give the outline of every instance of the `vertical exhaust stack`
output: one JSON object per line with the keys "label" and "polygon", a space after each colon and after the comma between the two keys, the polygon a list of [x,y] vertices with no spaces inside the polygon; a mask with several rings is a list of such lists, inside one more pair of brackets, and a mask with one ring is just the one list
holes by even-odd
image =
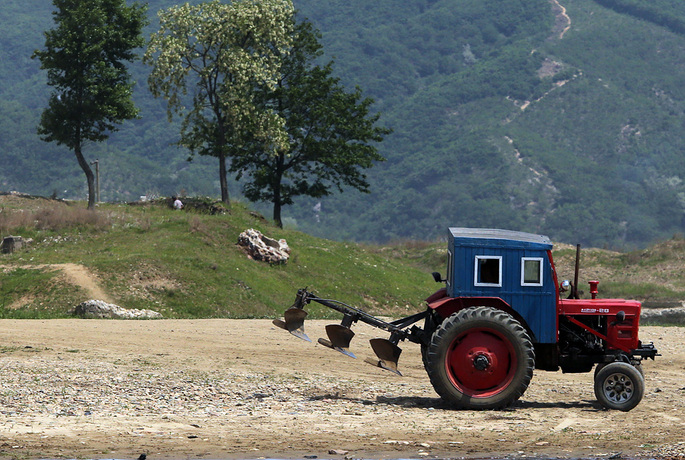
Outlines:
{"label": "vertical exhaust stack", "polygon": [[576,250],[575,266],[574,275],[574,282],[572,288],[572,298],[576,299],[580,298],[578,289],[579,277],[580,257],[581,249],[581,245],[577,243]]}

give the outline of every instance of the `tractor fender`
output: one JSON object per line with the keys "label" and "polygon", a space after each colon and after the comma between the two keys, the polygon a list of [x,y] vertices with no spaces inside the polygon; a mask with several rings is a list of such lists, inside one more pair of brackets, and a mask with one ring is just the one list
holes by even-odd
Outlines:
{"label": "tractor fender", "polygon": [[522,316],[506,302],[502,299],[498,297],[447,297],[445,289],[441,289],[426,299],[429,309],[434,311],[440,318],[440,322],[456,312],[470,307],[483,306],[495,308],[505,312],[509,314],[521,324],[526,330],[533,342],[536,342],[534,334]]}

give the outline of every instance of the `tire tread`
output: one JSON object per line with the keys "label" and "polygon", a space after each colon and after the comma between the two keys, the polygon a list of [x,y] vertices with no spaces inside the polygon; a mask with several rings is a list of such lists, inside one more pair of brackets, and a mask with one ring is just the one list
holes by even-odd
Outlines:
{"label": "tire tread", "polygon": [[[426,369],[433,387],[440,397],[455,408],[470,409],[501,409],[510,405],[521,397],[527,388],[532,378],[535,365],[535,357],[533,345],[525,328],[509,314],[496,308],[480,306],[467,308],[459,311],[446,318],[434,332],[426,352]],[[455,331],[470,323],[484,323],[494,325],[500,325],[508,331],[523,348],[523,361],[518,365],[524,367],[522,374],[518,375],[519,381],[496,395],[486,398],[472,398],[462,394],[451,384],[444,368],[444,349],[454,338]]]}

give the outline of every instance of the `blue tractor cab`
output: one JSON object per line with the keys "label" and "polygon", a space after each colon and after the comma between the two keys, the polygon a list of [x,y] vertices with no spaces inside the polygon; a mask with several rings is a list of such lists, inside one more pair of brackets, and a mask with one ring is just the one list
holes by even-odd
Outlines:
{"label": "blue tractor cab", "polygon": [[555,343],[557,339],[556,290],[556,281],[551,262],[552,242],[545,236],[515,231],[491,229],[449,228],[448,253],[448,271],[446,281],[446,297],[459,299],[463,298],[481,305],[493,305],[515,313],[532,334],[532,341],[538,343]]}

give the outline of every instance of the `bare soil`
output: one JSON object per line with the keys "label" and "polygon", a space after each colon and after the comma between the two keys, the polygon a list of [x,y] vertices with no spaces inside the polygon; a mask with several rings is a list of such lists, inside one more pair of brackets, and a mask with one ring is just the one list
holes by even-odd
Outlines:
{"label": "bare soil", "polygon": [[[367,340],[376,336],[376,330],[359,324],[351,347],[360,359],[354,360],[319,345],[301,341],[265,320],[175,320],[133,321],[75,320],[1,320],[0,330],[0,456],[11,458],[107,458],[134,459],[145,452],[149,459],[304,457],[335,458],[559,457],[685,457],[685,328],[643,327],[641,340],[653,341],[663,356],[644,363],[646,394],[641,404],[629,413],[602,410],[594,398],[592,374],[566,374],[537,371],[527,392],[517,404],[505,411],[457,411],[446,408],[434,392],[422,366],[418,345],[402,343],[401,377],[364,363],[362,358],[373,355]],[[305,325],[313,340],[324,335],[324,321],[311,321]]]}
{"label": "bare soil", "polygon": [[[61,276],[66,283],[78,286],[84,290],[89,299],[98,299],[110,303],[114,301],[101,287],[98,279],[84,266],[80,264],[70,263],[64,263],[62,264],[43,264],[33,265],[27,264],[20,266],[25,269],[43,269],[60,272]],[[20,307],[28,303],[33,300],[29,295],[18,299],[7,307],[11,309]],[[11,270],[17,267],[0,264],[0,270]]]}
{"label": "bare soil", "polygon": [[566,32],[570,29],[571,25],[571,19],[567,13],[566,8],[560,4],[558,0],[550,0],[553,6],[553,10],[555,15],[555,23],[553,29],[556,34],[558,31],[558,39],[562,40]]}

